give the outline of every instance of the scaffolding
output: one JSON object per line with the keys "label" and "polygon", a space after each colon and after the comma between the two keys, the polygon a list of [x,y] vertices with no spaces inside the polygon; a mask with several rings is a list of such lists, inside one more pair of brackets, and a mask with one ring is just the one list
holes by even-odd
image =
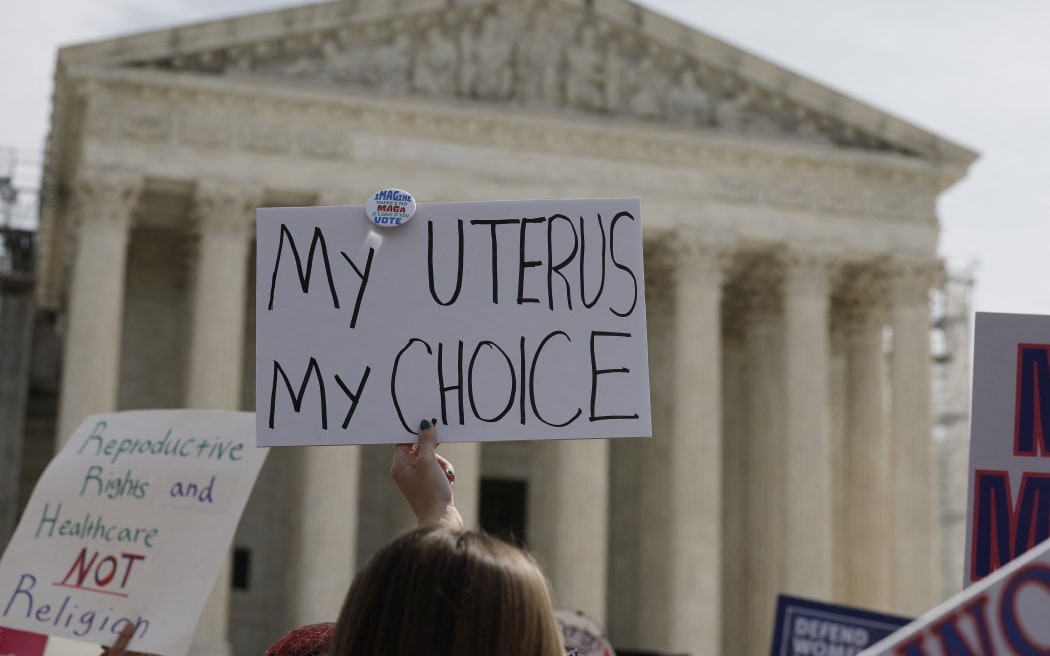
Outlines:
{"label": "scaffolding", "polygon": [[0,146],[0,273],[8,275],[32,275],[34,264],[35,233],[39,214],[39,193],[38,188],[42,167],[42,154],[10,147]]}

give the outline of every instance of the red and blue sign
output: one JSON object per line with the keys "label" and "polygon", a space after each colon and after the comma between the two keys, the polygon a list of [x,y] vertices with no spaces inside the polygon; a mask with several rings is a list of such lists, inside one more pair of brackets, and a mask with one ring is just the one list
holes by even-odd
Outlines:
{"label": "red and blue sign", "polygon": [[969,529],[964,583],[968,585],[981,580],[1050,537],[1050,317],[978,313],[976,321],[970,463]]}

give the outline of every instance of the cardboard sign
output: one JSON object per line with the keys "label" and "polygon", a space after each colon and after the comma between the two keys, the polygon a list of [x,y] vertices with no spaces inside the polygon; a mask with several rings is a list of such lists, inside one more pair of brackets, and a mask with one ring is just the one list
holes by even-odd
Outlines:
{"label": "cardboard sign", "polygon": [[771,656],[803,656],[820,655],[853,656],[910,622],[908,618],[873,612],[852,607],[818,602],[780,594],[778,598]]}
{"label": "cardboard sign", "polygon": [[862,653],[862,656],[978,656],[995,654],[1029,656],[1050,653],[1050,593],[1050,542],[1045,542],[954,597]]}
{"label": "cardboard sign", "polygon": [[37,485],[0,563],[0,626],[109,645],[127,622],[135,626],[131,650],[173,656],[185,655],[205,601],[216,580],[246,501],[267,453],[253,444],[254,417],[253,413],[159,410],[100,415],[87,418],[48,466]]}
{"label": "cardboard sign", "polygon": [[46,635],[21,631],[0,626],[0,656],[43,656],[47,647],[48,639]]}
{"label": "cardboard sign", "polygon": [[376,229],[361,206],[259,209],[257,216],[257,432],[259,445],[356,444],[403,442],[413,438],[422,419],[438,419],[441,442],[576,438],[645,437],[651,436],[640,205],[638,199],[578,200],[419,204],[410,222]]}
{"label": "cardboard sign", "polygon": [[1050,317],[1042,316],[978,313],[976,317],[974,355],[967,540],[963,582],[968,585],[980,580],[1050,536]]}

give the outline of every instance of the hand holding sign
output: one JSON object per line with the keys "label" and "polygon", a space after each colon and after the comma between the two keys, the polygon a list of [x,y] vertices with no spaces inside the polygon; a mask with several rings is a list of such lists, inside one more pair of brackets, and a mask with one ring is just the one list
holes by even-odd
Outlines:
{"label": "hand holding sign", "polygon": [[112,646],[103,646],[100,656],[149,656],[142,652],[131,652],[127,650],[134,632],[134,626],[130,624],[126,624],[120,632]]}
{"label": "hand holding sign", "polygon": [[454,474],[450,463],[436,453],[436,428],[425,420],[420,424],[419,439],[417,445],[399,444],[394,447],[391,476],[412,508],[420,526],[442,523],[454,529],[463,529],[463,520],[454,505],[452,486]]}

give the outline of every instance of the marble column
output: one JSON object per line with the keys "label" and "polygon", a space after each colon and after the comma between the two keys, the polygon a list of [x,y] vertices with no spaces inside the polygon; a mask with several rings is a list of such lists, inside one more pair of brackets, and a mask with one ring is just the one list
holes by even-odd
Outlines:
{"label": "marble column", "polygon": [[785,477],[784,552],[785,566],[783,584],[785,593],[817,599],[829,599],[832,592],[832,480],[830,430],[828,419],[829,303],[828,259],[794,251],[785,257],[784,307]]}
{"label": "marble column", "polygon": [[[635,588],[628,588],[633,596],[632,629],[628,641],[619,644],[669,651],[669,616],[665,609],[669,603],[670,565],[667,556],[671,524],[674,520],[668,501],[670,494],[669,457],[674,428],[673,415],[677,401],[675,359],[676,304],[674,274],[676,263],[668,243],[646,243],[645,260],[646,306],[652,423],[652,438],[647,440],[639,440],[636,446],[638,456],[633,468],[638,506],[633,542],[637,555],[633,571]],[[610,633],[617,628],[609,626]]]}
{"label": "marble column", "polygon": [[761,654],[769,649],[776,596],[782,588],[784,571],[784,502],[785,494],[784,395],[783,320],[781,312],[782,270],[772,255],[766,255],[750,264],[736,284],[733,292],[745,309],[744,354],[746,400],[744,462],[746,473],[744,501],[746,509],[745,529],[748,541],[739,548],[745,559],[745,576],[749,586],[743,603],[746,628],[741,654]]}
{"label": "marble column", "polygon": [[743,644],[744,636],[750,629],[744,616],[745,601],[750,587],[746,575],[746,566],[741,548],[749,542],[746,531],[746,465],[745,461],[747,389],[745,385],[744,360],[743,317],[733,298],[728,295],[723,304],[722,372],[723,385],[722,422],[722,500],[722,641],[724,645]]}
{"label": "marble column", "polygon": [[73,190],[72,211],[76,225],[76,245],[71,272],[56,447],[61,447],[84,418],[91,414],[117,410],[126,265],[126,251],[134,215],[142,185],[142,176],[129,172],[105,169],[87,169],[76,179]]}
{"label": "marble column", "polygon": [[197,191],[194,224],[197,235],[193,276],[192,318],[187,376],[186,403],[190,408],[240,410],[243,358],[243,334],[245,317],[249,256],[254,224],[254,211],[260,197],[259,190],[230,182],[200,183]]}
{"label": "marble column", "polygon": [[832,522],[833,542],[832,600],[837,603],[848,603],[850,595],[847,566],[849,556],[849,544],[846,537],[849,508],[846,491],[849,483],[847,452],[847,443],[850,433],[848,426],[848,350],[847,335],[838,299],[833,296],[831,313],[830,356],[828,371],[829,395],[829,419],[831,446],[832,480]]}
{"label": "marble column", "polygon": [[883,332],[885,300],[884,279],[878,272],[868,270],[850,282],[841,308],[847,353],[846,398],[846,432],[844,444],[843,488],[839,491],[844,500],[843,512],[838,518],[842,529],[844,580],[844,601],[868,608],[889,610],[893,528],[890,524],[891,495],[890,480],[890,441],[885,419]]}
{"label": "marble column", "polygon": [[896,262],[891,273],[891,319],[893,331],[893,349],[891,359],[891,412],[893,500],[892,507],[895,542],[893,590],[894,610],[903,614],[917,615],[928,610],[936,601],[937,580],[936,554],[937,516],[934,497],[936,469],[933,462],[929,294],[939,268],[927,262]]}
{"label": "marble column", "polygon": [[360,465],[360,446],[311,446],[297,449],[296,457],[298,489],[289,492],[298,495],[294,515],[285,519],[298,524],[289,531],[287,568],[284,579],[287,618],[289,626],[336,620],[355,572],[357,539]]}
{"label": "marble column", "polygon": [[537,441],[530,444],[530,470],[528,490],[528,544],[539,556],[552,583],[555,603],[558,607],[580,610],[604,625],[606,610],[606,599],[609,463],[609,440],[582,440]]}
{"label": "marble column", "polygon": [[[239,410],[241,399],[245,297],[247,293],[248,257],[258,191],[233,182],[217,182],[200,183],[195,199],[194,226],[197,237],[192,278],[193,291],[185,401],[187,407],[203,409]],[[209,596],[195,633],[191,651],[196,656],[228,656],[231,652],[228,636],[229,606],[229,562],[224,566]]]}
{"label": "marble column", "polygon": [[674,238],[675,269],[674,384],[675,394],[667,466],[669,493],[667,501],[671,518],[666,555],[669,566],[668,640],[671,651],[698,654],[721,653],[721,618],[722,440],[721,301],[726,248],[720,244],[705,243],[696,235],[682,232]]}

